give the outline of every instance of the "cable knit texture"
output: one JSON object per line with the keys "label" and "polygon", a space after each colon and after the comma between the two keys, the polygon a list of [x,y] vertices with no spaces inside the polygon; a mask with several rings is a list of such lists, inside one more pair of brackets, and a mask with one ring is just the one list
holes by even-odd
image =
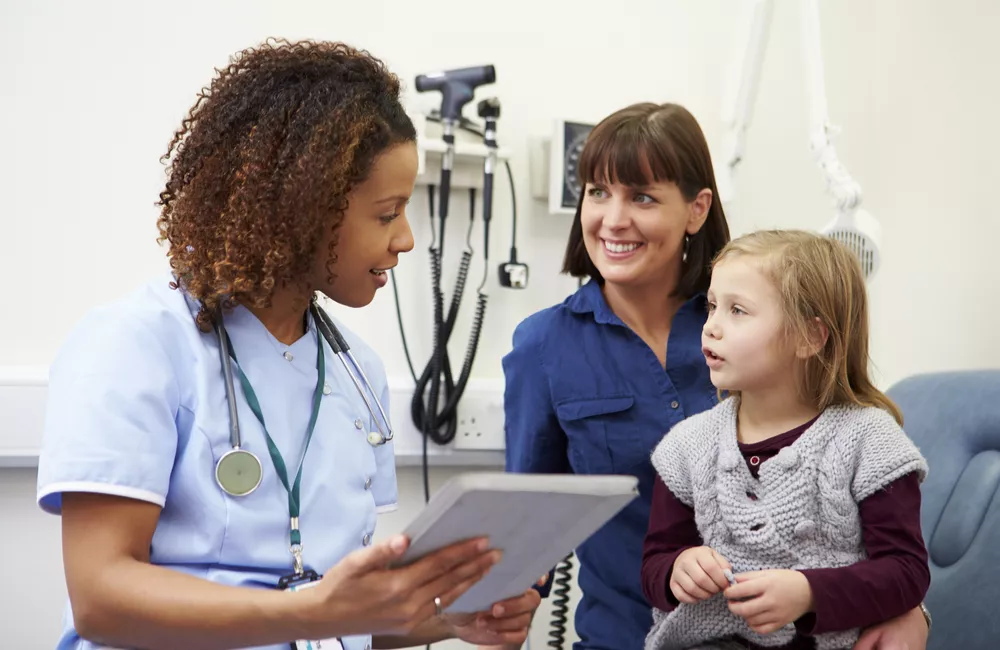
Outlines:
{"label": "cable knit texture", "polygon": [[[681,501],[694,509],[696,525],[705,545],[715,549],[733,565],[734,573],[773,569],[798,570],[847,566],[866,558],[857,503],[901,477],[917,470],[922,481],[928,469],[924,458],[889,413],[876,407],[834,406],[827,408],[806,432],[759,468],[759,480],[752,477],[739,450],[736,430],[737,398],[726,399],[710,410],[688,418],[673,428],[655,448],[651,461],[668,488]],[[722,593],[695,604],[681,604],[669,614],[654,608],[654,624],[646,639],[645,650],[685,650],[729,647],[721,640],[736,635],[762,646],[779,647],[790,642],[795,634],[794,623],[766,636],[753,632],[744,620],[731,613]],[[851,649],[860,634],[858,629],[815,636],[817,650]]]}

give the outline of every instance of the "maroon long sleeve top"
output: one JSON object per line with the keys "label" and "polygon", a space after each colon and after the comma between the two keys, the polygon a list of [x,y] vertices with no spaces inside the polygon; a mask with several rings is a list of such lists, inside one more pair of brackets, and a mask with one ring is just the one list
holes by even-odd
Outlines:
{"label": "maroon long sleeve top", "polygon": [[[803,570],[813,593],[814,609],[795,623],[798,634],[785,650],[803,650],[815,648],[811,635],[870,626],[900,615],[919,605],[929,587],[930,575],[919,519],[921,500],[919,479],[915,472],[898,479],[859,503],[859,511],[867,559],[846,567]],[[653,492],[649,527],[645,538],[641,575],[643,591],[648,601],[662,611],[671,611],[679,604],[668,587],[675,559],[686,549],[704,545],[695,523],[694,510],[677,499],[657,475]],[[756,479],[761,464],[795,441],[813,422],[809,422],[788,432],[758,443],[738,445],[750,471]],[[746,641],[747,648],[757,647]]]}

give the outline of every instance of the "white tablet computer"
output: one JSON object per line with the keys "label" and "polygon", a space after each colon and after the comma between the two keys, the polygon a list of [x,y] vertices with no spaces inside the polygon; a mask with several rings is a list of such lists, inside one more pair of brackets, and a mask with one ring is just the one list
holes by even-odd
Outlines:
{"label": "white tablet computer", "polygon": [[463,540],[484,536],[489,538],[491,547],[504,551],[502,559],[485,577],[445,610],[450,613],[469,613],[488,610],[494,602],[522,594],[638,495],[637,478],[630,476],[614,476],[524,474],[497,472],[475,472],[458,475],[441,487],[414,521],[403,531],[411,540],[410,547],[397,564],[404,565],[438,549]]}

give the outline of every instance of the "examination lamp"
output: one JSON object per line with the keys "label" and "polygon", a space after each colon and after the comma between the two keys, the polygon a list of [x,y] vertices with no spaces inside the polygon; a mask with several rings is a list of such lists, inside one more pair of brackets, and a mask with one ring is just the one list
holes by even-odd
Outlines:
{"label": "examination lamp", "polygon": [[[809,146],[824,177],[827,192],[835,209],[835,217],[820,229],[821,233],[839,241],[858,257],[866,281],[879,269],[882,232],[880,223],[862,207],[862,187],[848,172],[838,156],[832,141],[837,130],[830,122],[827,108],[821,42],[818,0],[804,0],[797,5],[800,11],[800,41],[804,51],[804,68],[809,110]],[[745,157],[745,137],[751,121],[773,13],[773,0],[753,0],[749,5],[749,18],[737,43],[732,77],[723,104],[722,118],[727,129],[716,175],[722,203],[727,205],[734,200],[736,169]]]}

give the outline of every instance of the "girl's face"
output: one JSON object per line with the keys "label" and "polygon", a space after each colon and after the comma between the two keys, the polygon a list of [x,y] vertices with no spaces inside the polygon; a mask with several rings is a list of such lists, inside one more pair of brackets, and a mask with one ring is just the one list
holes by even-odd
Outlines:
{"label": "girl's face", "polygon": [[796,369],[797,359],[796,349],[786,334],[785,320],[779,292],[761,271],[759,260],[738,256],[721,262],[714,267],[707,297],[709,313],[702,335],[703,349],[710,370],[712,383],[721,390],[749,392],[787,384]]}
{"label": "girl's face", "polygon": [[[387,271],[397,264],[399,254],[413,250],[414,240],[404,211],[414,188],[418,167],[417,151],[415,143],[409,142],[391,147],[377,158],[367,179],[348,194],[348,205],[337,233],[328,230],[318,247],[314,270],[315,286],[335,302],[351,307],[362,307],[373,301],[376,291],[388,282]],[[334,249],[335,261],[328,266],[330,243],[335,236],[336,242]]]}
{"label": "girl's face", "polygon": [[644,187],[633,187],[615,183],[588,183],[584,188],[585,195],[581,210],[581,224],[584,243],[590,259],[608,284],[626,286],[673,283],[679,279],[685,235],[694,234],[700,229],[707,215],[712,199],[710,190],[704,190],[691,202],[686,201],[677,185],[671,182],[660,182]]}

